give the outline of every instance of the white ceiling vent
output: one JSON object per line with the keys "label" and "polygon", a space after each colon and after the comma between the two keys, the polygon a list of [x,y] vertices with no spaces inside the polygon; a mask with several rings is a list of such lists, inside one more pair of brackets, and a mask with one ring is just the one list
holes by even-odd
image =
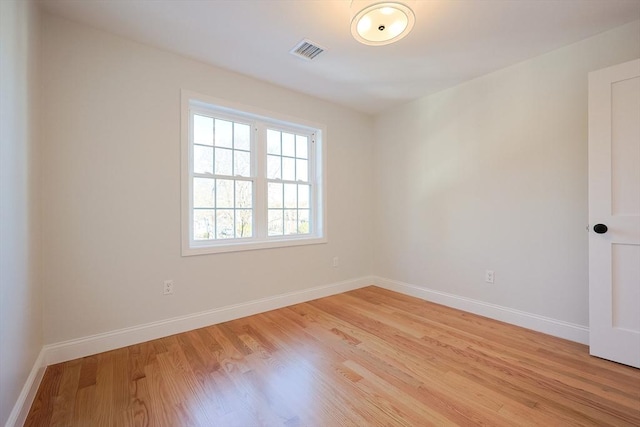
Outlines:
{"label": "white ceiling vent", "polygon": [[317,44],[307,39],[303,39],[293,48],[288,52],[293,55],[301,58],[307,60],[312,60],[324,51],[325,49],[321,47]]}

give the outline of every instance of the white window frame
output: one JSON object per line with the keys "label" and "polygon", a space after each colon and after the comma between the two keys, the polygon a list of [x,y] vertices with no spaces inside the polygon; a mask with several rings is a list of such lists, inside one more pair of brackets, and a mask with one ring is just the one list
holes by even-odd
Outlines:
{"label": "white window frame", "polygon": [[[305,245],[327,243],[326,214],[327,210],[325,181],[326,173],[326,126],[306,120],[245,105],[235,103],[186,90],[181,90],[181,212],[182,256],[186,256]],[[252,124],[251,148],[252,152],[252,179],[255,183],[253,194],[253,238],[222,239],[198,241],[193,239],[193,164],[193,148],[190,123],[192,111],[205,111],[218,117]],[[267,225],[266,127],[289,132],[313,135],[309,145],[309,181],[312,189],[310,197],[310,221],[312,228],[311,233],[277,236],[268,236]]]}

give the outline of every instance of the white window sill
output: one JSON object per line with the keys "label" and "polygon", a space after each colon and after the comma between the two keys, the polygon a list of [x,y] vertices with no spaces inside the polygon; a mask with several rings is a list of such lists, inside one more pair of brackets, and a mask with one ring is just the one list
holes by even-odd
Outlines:
{"label": "white window sill", "polygon": [[190,256],[243,251],[277,248],[296,246],[310,245],[327,243],[327,237],[289,237],[287,238],[271,239],[267,241],[236,241],[210,242],[194,243],[192,246],[182,247],[182,256]]}

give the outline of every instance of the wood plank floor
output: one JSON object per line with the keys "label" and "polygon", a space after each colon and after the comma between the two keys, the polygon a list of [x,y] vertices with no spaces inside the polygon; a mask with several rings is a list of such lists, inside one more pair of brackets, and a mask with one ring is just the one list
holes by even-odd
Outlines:
{"label": "wood plank floor", "polygon": [[450,425],[527,426],[640,426],[640,370],[588,356],[588,347],[374,287],[369,287],[48,367],[27,420],[26,426],[350,426],[441,426]]}

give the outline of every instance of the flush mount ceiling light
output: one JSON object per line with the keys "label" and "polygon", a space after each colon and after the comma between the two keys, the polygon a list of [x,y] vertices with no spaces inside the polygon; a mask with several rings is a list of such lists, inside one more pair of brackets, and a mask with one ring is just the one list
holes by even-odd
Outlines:
{"label": "flush mount ceiling light", "polygon": [[386,45],[397,41],[405,37],[411,30],[415,22],[415,16],[412,9],[403,3],[395,2],[380,2],[362,1],[354,0],[351,5],[352,9],[357,11],[353,17],[351,24],[351,32],[355,39],[364,44],[373,46]]}

